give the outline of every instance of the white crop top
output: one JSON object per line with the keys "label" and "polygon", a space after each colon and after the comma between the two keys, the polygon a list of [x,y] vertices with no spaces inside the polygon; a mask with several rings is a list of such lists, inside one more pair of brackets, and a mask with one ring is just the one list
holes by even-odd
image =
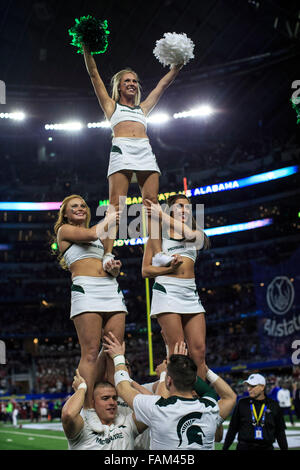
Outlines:
{"label": "white crop top", "polygon": [[63,253],[63,257],[69,269],[71,264],[79,260],[87,258],[96,258],[102,260],[104,255],[104,248],[102,243],[98,238],[98,240],[91,242],[76,243],[72,243]]}
{"label": "white crop top", "polygon": [[162,251],[169,254],[169,255],[178,254],[184,257],[190,258],[191,259],[195,262],[195,261],[197,257],[197,251],[196,247],[192,245],[192,242],[188,242],[184,240],[186,239],[163,238],[162,241]]}
{"label": "white crop top", "polygon": [[138,122],[144,125],[145,129],[147,129],[147,124],[146,117],[143,112],[140,106],[136,106],[132,108],[126,105],[121,104],[116,102],[115,110],[110,119],[112,129],[119,123],[125,121],[133,121]]}

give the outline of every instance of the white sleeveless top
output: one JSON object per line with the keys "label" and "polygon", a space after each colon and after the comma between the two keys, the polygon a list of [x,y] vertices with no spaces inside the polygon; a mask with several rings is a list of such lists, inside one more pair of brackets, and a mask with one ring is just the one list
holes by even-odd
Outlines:
{"label": "white sleeveless top", "polygon": [[192,259],[195,263],[195,261],[197,257],[197,251],[196,247],[191,243],[193,242],[187,242],[184,238],[182,239],[166,238],[162,238],[162,251],[169,254],[169,255],[178,254],[184,257],[186,257]]}
{"label": "white sleeveless top", "polygon": [[68,267],[69,268],[72,263],[79,260],[87,258],[96,258],[102,261],[104,254],[104,248],[102,243],[98,238],[98,240],[91,242],[73,243],[64,251],[62,255]]}
{"label": "white sleeveless top", "polygon": [[97,432],[91,428],[84,419],[84,425],[79,434],[72,439],[68,439],[68,446],[69,450],[101,450],[105,451],[120,450],[134,450],[134,440],[137,436],[139,434],[132,416],[132,410],[128,416],[118,415],[117,416],[114,423],[110,425],[104,425],[103,426],[99,418],[99,423],[102,430]]}
{"label": "white sleeveless top", "polygon": [[144,126],[147,131],[147,124],[146,117],[143,112],[140,106],[130,107],[116,102],[115,110],[110,119],[111,128],[113,129],[118,123],[125,121],[133,121],[138,122],[144,125]]}

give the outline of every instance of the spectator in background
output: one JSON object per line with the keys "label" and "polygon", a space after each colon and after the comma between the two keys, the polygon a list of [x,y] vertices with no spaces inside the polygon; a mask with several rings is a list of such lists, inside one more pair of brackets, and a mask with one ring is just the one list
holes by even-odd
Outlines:
{"label": "spectator in background", "polygon": [[278,380],[274,375],[273,381],[273,385],[268,395],[269,397],[276,401],[278,401],[277,395],[280,388],[278,385]]}
{"label": "spectator in background", "polygon": [[299,381],[294,383],[293,384],[293,401],[295,408],[295,412],[298,420],[299,418],[300,420],[300,385]]}
{"label": "spectator in background", "polygon": [[12,422],[13,405],[14,404],[10,401],[9,401],[6,406],[6,420],[8,420]]}
{"label": "spectator in background", "polygon": [[48,403],[48,419],[51,423],[53,421],[54,415],[54,404],[52,400],[51,399]]}
{"label": "spectator in background", "polygon": [[32,405],[32,416],[31,421],[34,422],[32,421],[38,422],[39,420],[39,403],[35,400]]}
{"label": "spectator in background", "polygon": [[12,423],[15,428],[19,427],[18,426],[18,419],[19,409],[19,405],[16,401],[12,401],[13,408],[12,415]]}
{"label": "spectator in background", "polygon": [[279,404],[280,407],[283,413],[283,415],[289,415],[291,424],[294,425],[293,414],[291,408],[291,395],[290,391],[288,387],[288,383],[284,382],[282,385],[282,387],[278,392],[277,397]]}
{"label": "spectator in background", "polygon": [[55,401],[54,406],[54,416],[55,418],[59,418],[60,420],[61,416],[61,399],[60,401],[59,399]]}
{"label": "spectator in background", "polygon": [[249,396],[239,400],[233,412],[228,430],[222,450],[228,450],[233,442],[236,434],[238,434],[238,442],[236,450],[273,450],[273,444],[276,439],[281,450],[287,450],[288,448],[285,432],[285,423],[278,403],[265,395],[266,380],[261,374],[251,374],[245,382],[248,388]]}
{"label": "spectator in background", "polygon": [[47,420],[47,405],[45,399],[42,399],[40,409],[40,413],[41,421],[46,420]]}
{"label": "spectator in background", "polygon": [[6,405],[4,401],[1,401],[0,404],[0,422],[1,420],[4,424],[5,423],[7,418],[6,409]]}

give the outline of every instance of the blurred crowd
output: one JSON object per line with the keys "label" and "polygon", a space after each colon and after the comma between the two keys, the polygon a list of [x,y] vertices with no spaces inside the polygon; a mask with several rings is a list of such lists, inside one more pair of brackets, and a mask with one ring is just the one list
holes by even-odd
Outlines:
{"label": "blurred crowd", "polygon": [[[8,349],[7,354],[9,359],[7,365],[0,369],[0,393],[21,393],[24,380],[28,381],[27,387],[31,386],[30,393],[71,393],[74,373],[79,364],[80,358],[80,348],[75,334],[64,339],[58,337],[52,338],[29,340],[10,340],[7,345]],[[252,363],[265,362],[265,358],[261,350],[260,339],[257,333],[254,320],[248,322],[242,321],[207,328],[206,363],[213,368],[230,366],[234,367]],[[150,380],[148,338],[144,330],[125,333],[126,349],[126,356],[130,363],[133,375],[138,382],[143,383]],[[159,330],[154,327],[152,331],[152,339],[154,363],[154,371],[157,364],[166,358],[165,346]],[[22,377],[21,383],[18,382],[18,377]]]}
{"label": "blurred crowd", "polygon": [[[0,400],[0,422],[6,424],[11,423],[18,428],[20,420],[27,420],[33,423],[51,422],[55,420],[60,420],[62,407],[68,398],[73,392],[71,387],[63,393],[65,393],[64,398],[43,398],[30,400],[13,398],[8,398],[4,400]],[[283,389],[288,390],[291,401],[291,411],[292,417],[290,416],[292,424],[295,419],[300,419],[300,368],[295,367],[291,374],[283,373],[279,375],[272,373],[264,373],[266,380],[266,395],[280,402],[278,392]],[[229,374],[223,374],[223,378],[227,381],[236,393],[239,399],[248,395],[244,383],[245,377]],[[145,383],[156,381],[156,377],[147,378],[138,382]],[[56,370],[52,367],[48,368],[47,372],[59,373],[59,365]],[[53,387],[54,393],[59,392]],[[132,377],[137,378],[133,372]],[[130,364],[134,367],[134,361]],[[43,366],[47,367],[46,362]]]}
{"label": "blurred crowd", "polygon": [[6,424],[11,423],[17,427],[19,420],[28,420],[33,423],[44,422],[51,422],[54,420],[60,420],[61,414],[61,410],[66,400],[67,399],[47,399],[43,398],[40,400],[22,400],[22,401],[14,399],[8,400],[0,400],[0,422]]}

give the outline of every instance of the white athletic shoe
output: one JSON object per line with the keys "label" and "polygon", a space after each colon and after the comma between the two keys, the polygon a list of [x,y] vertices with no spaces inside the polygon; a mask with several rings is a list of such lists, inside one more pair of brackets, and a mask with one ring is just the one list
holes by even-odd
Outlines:
{"label": "white athletic shoe", "polygon": [[116,256],[111,253],[106,253],[103,258],[102,263],[103,268],[106,272],[106,267],[107,263],[115,258],[115,257]]}
{"label": "white athletic shoe", "polygon": [[173,257],[163,252],[159,252],[161,253],[157,253],[152,259],[152,265],[158,267],[166,267],[170,266],[171,262],[173,259]]}
{"label": "white athletic shoe", "polygon": [[85,420],[91,429],[96,432],[101,433],[104,431],[104,427],[99,418],[94,408],[86,408],[84,409],[83,410],[83,416]]}

